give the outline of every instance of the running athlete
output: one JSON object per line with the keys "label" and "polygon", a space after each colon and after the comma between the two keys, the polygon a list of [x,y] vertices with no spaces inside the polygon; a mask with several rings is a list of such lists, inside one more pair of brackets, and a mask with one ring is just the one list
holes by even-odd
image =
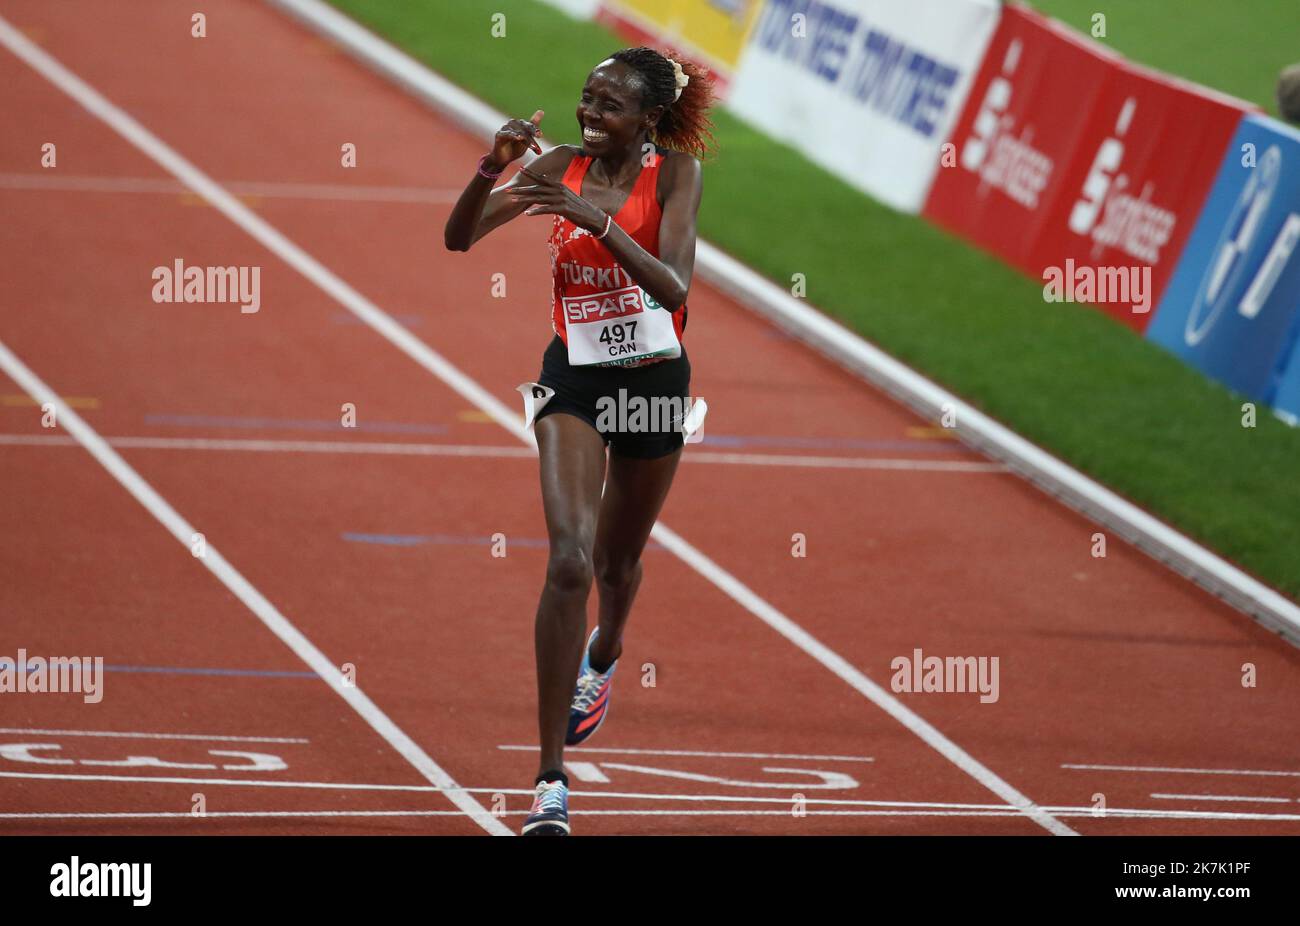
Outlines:
{"label": "running athlete", "polygon": [[[533,807],[521,830],[524,835],[569,835],[568,780],[563,771],[562,748],[586,741],[608,716],[611,681],[622,650],[623,631],[642,576],[641,555],[670,487],[683,447],[691,368],[683,344],[696,243],[696,217],[702,193],[700,158],[710,151],[712,84],[706,70],[640,46],[618,51],[590,71],[576,112],[584,145],[561,145],[541,154],[541,110],[528,120],[512,119],[502,127],[446,222],[445,243],[450,250],[467,250],[490,231],[521,215],[553,215],[549,243],[554,279],[551,322],[554,336],[544,354],[539,379],[521,388],[538,443],[542,496],[550,549],[535,627],[541,751]],[[492,186],[506,166],[531,149],[540,155],[499,189]],[[584,645],[587,599],[594,580],[599,598],[599,621]],[[637,406],[675,409],[674,417],[617,413]]]}

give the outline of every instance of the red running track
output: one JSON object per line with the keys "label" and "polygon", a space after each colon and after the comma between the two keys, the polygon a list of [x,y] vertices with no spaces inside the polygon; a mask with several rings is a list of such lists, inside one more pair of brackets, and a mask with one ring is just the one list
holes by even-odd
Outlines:
{"label": "red running track", "polygon": [[[531,623],[546,558],[533,452],[476,404],[408,356],[11,50],[0,51],[6,130],[0,137],[0,343],[54,391],[251,584],[286,625],[253,611],[65,430],[44,428],[34,397],[9,376],[0,383],[0,461],[6,487],[0,549],[3,655],[101,654],[106,664],[103,701],[87,705],[78,694],[1,694],[0,831],[19,833],[477,833],[517,828],[529,801],[535,739]],[[1091,556],[1094,526],[741,309],[726,293],[695,282],[689,338],[695,392],[710,401],[706,443],[689,447],[663,521],[746,591],[658,545],[650,551],[611,718],[589,748],[570,752],[577,833],[1164,834],[1300,833],[1296,752],[1300,662],[1290,645],[1113,537],[1104,560]],[[426,344],[513,414],[549,338],[546,218],[513,222],[464,255],[441,249],[441,226],[484,146],[269,7],[251,0],[212,0],[202,41],[166,0],[116,4],[0,0],[0,17]],[[187,265],[260,266],[262,307],[153,303],[151,271],[181,258]],[[999,695],[891,692],[892,659],[923,654],[999,658]],[[356,674],[350,694],[313,670],[347,663]],[[343,403],[356,406],[359,428],[340,427]],[[340,166],[340,145],[357,145],[357,167]],[[44,143],[57,144],[57,167],[41,168]],[[431,762],[462,790],[439,790]],[[807,556],[791,556],[793,534],[805,535]],[[1255,666],[1257,685],[1242,686],[1244,663]]]}

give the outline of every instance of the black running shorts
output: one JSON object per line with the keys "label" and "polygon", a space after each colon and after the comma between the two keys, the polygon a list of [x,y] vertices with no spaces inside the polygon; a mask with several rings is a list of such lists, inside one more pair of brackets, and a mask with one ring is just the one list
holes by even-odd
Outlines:
{"label": "black running shorts", "polygon": [[[681,415],[689,399],[690,365],[684,346],[679,357],[637,367],[570,366],[566,347],[559,337],[555,335],[544,354],[539,384],[555,390],[555,394],[538,413],[535,421],[557,412],[571,414],[585,421],[600,434],[613,453],[633,458],[652,459],[670,455],[684,445],[680,416],[671,424],[666,410],[673,409],[675,417]],[[640,418],[634,413],[638,407],[649,412]],[[621,405],[625,414],[617,414]]]}

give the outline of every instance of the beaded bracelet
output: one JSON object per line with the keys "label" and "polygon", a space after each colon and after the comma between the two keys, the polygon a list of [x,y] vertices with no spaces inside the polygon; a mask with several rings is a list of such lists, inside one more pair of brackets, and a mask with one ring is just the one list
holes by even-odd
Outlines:
{"label": "beaded bracelet", "polygon": [[593,236],[595,240],[601,240],[607,235],[611,227],[612,221],[612,216],[607,213],[607,220],[604,229],[600,235]]}
{"label": "beaded bracelet", "polygon": [[485,155],[480,158],[478,165],[478,174],[489,179],[498,179],[504,171],[504,167],[494,172],[485,169],[484,164],[491,155]]}

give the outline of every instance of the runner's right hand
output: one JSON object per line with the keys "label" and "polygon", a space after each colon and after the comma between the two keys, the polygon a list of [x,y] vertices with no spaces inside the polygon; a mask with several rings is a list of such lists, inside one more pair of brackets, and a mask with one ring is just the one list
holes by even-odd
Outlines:
{"label": "runner's right hand", "polygon": [[539,154],[543,152],[535,138],[543,134],[540,128],[540,123],[545,111],[537,110],[529,120],[513,119],[506,123],[496,134],[490,158],[498,167],[503,167],[521,157],[525,151],[530,149]]}

